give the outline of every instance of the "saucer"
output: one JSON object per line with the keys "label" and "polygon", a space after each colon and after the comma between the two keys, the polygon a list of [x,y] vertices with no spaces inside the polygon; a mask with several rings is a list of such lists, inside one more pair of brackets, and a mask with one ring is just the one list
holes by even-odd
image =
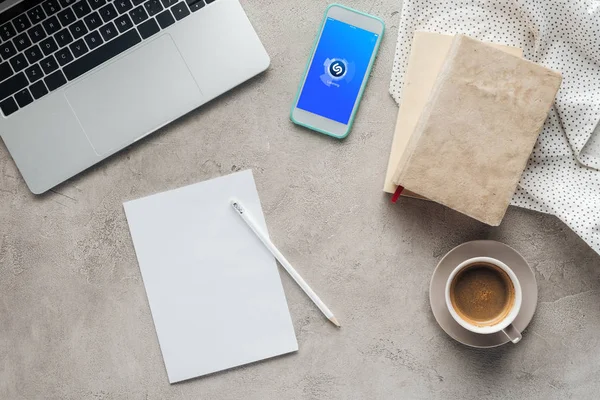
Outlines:
{"label": "saucer", "polygon": [[532,319],[537,305],[537,297],[538,291],[534,273],[524,259],[517,251],[502,243],[489,240],[479,240],[465,243],[458,246],[445,255],[436,267],[431,280],[429,296],[431,306],[435,319],[443,330],[454,339],[467,346],[482,348],[496,347],[509,342],[508,337],[502,332],[491,334],[478,334],[465,329],[455,321],[448,310],[445,300],[445,286],[450,273],[462,262],[471,258],[483,256],[495,258],[507,264],[514,272],[521,283],[523,296],[521,309],[512,325],[521,332],[525,329]]}

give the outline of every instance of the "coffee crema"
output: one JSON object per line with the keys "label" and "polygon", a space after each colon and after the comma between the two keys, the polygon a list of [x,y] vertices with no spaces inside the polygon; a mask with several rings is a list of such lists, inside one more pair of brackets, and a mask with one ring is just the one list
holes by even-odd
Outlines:
{"label": "coffee crema", "polygon": [[515,301],[515,289],[509,275],[499,267],[490,263],[476,262],[464,267],[453,279],[450,289],[450,298],[454,309],[461,318],[472,325],[483,327],[492,326],[500,322],[510,313]]}

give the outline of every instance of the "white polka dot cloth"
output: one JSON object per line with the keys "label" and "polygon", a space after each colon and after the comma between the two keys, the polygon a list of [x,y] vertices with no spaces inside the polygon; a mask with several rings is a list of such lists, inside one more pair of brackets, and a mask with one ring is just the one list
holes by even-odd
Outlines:
{"label": "white polka dot cloth", "polygon": [[555,102],[532,154],[512,201],[514,205],[556,215],[587,242],[596,252],[600,253],[600,129],[598,125],[600,118],[600,0],[453,0],[404,0],[399,27],[398,41],[390,86],[390,94],[400,104],[403,79],[405,73],[414,31],[419,30],[450,34],[463,33],[481,40],[518,46],[524,50],[524,57],[563,73],[563,81]]}

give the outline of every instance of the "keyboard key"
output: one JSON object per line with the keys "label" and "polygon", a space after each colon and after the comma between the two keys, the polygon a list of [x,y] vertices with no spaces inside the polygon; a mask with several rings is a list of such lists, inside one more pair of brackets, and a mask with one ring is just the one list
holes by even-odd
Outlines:
{"label": "keyboard key", "polygon": [[45,14],[41,6],[36,6],[28,11],[27,14],[34,25],[35,24],[39,22],[40,22],[45,18]]}
{"label": "keyboard key", "polygon": [[65,8],[75,3],[75,0],[59,0],[61,7]]}
{"label": "keyboard key", "polygon": [[[100,34],[96,31],[95,31],[84,37],[86,38],[84,38],[87,45],[90,50],[91,50],[97,47],[103,43],[103,41],[100,36]],[[69,76],[69,74],[66,75]]]}
{"label": "keyboard key", "polygon": [[163,10],[163,7],[160,1],[161,0],[149,0],[144,3],[144,6],[149,15],[149,16],[153,16]]}
{"label": "keyboard key", "polygon": [[65,46],[73,41],[73,36],[72,38],[71,34],[67,28],[64,28],[54,36],[55,39],[59,47],[63,47]]}
{"label": "keyboard key", "polygon": [[126,13],[115,20],[115,23],[120,33],[121,32],[122,33],[133,27],[133,24],[130,18]]}
{"label": "keyboard key", "polygon": [[5,61],[16,54],[16,50],[15,47],[12,42],[6,42],[0,45],[0,53]]}
{"label": "keyboard key", "polygon": [[65,47],[56,52],[55,56],[60,66],[63,66],[72,61],[74,58],[69,49]]}
{"label": "keyboard key", "polygon": [[117,36],[118,32],[116,28],[112,22],[109,22],[109,23],[100,28],[99,31],[105,41],[108,41],[112,39],[116,36]]}
{"label": "keyboard key", "polygon": [[40,46],[44,54],[44,55],[48,55],[52,53],[58,49],[58,47],[55,41],[52,37],[49,37],[40,42]]}
{"label": "keyboard key", "polygon": [[132,0],[133,5],[134,7],[139,5],[143,3],[145,1],[143,0]]}
{"label": "keyboard key", "polygon": [[32,83],[42,78],[43,77],[43,73],[39,65],[35,64],[26,69],[25,72],[30,82]]}
{"label": "keyboard key", "polygon": [[31,24],[26,14],[21,14],[12,20],[13,24],[18,32],[22,32],[31,27]]}
{"label": "keyboard key", "polygon": [[107,1],[105,0],[88,0],[89,3],[92,9],[95,10],[99,9],[101,7],[106,4]]}
{"label": "keyboard key", "polygon": [[59,70],[48,76],[44,79],[44,81],[50,92],[58,88],[63,85],[67,82],[63,73]]}
{"label": "keyboard key", "polygon": [[158,25],[154,19],[151,19],[143,23],[138,26],[138,29],[143,39],[145,39],[157,33],[160,29]]}
{"label": "keyboard key", "polygon": [[141,38],[135,29],[133,29],[105,44],[97,49],[92,51],[63,68],[65,74],[69,80],[75,79],[83,74],[100,65],[108,60],[141,42]]}
{"label": "keyboard key", "polygon": [[61,29],[61,26],[56,16],[52,16],[42,22],[42,24],[44,28],[48,35],[51,35],[57,32]]}
{"label": "keyboard key", "polygon": [[118,12],[121,14],[128,11],[132,9],[133,7],[131,0],[118,0],[114,2],[114,3]]}
{"label": "keyboard key", "polygon": [[34,43],[36,43],[45,38],[46,38],[46,34],[44,30],[41,25],[37,25],[30,29],[29,28],[28,34],[31,39]]}
{"label": "keyboard key", "polygon": [[165,10],[156,16],[156,18],[161,28],[163,29],[171,25],[175,22],[174,18],[169,10]]}
{"label": "keyboard key", "polygon": [[136,25],[139,24],[149,18],[143,6],[139,6],[130,11],[129,14],[132,20]]}
{"label": "keyboard key", "polygon": [[14,94],[17,103],[21,108],[24,107],[34,101],[28,89],[26,88]]}
{"label": "keyboard key", "polygon": [[45,74],[49,74],[57,69],[58,69],[58,65],[54,57],[54,56],[51,55],[41,61],[40,64]]}
{"label": "keyboard key", "polygon": [[180,2],[171,8],[171,10],[174,16],[177,20],[181,20],[182,19],[190,14],[189,10],[184,2]]}
{"label": "keyboard key", "polygon": [[88,31],[83,21],[80,20],[69,26],[69,30],[70,30],[72,34],[74,39],[77,39],[81,37],[87,33]]}
{"label": "keyboard key", "polygon": [[39,99],[40,98],[48,93],[48,91],[43,81],[39,81],[30,86],[29,88],[32,94],[35,99]]}
{"label": "keyboard key", "polygon": [[61,23],[63,27],[65,27],[74,22],[76,18],[74,12],[69,8],[68,8],[61,11],[57,14],[58,18]]}
{"label": "keyboard key", "polygon": [[16,35],[16,32],[14,28],[10,22],[8,22],[0,27],[0,35],[4,40],[8,40]]}
{"label": "keyboard key", "polygon": [[26,61],[25,56],[21,53],[20,53],[15,56],[9,60],[10,63],[12,67],[15,72],[18,72],[22,70],[28,66],[27,59]]}
{"label": "keyboard key", "polygon": [[91,10],[90,6],[89,6],[85,0],[82,0],[78,2],[73,6],[73,9],[75,13],[78,18],[81,18],[88,14]]}
{"label": "keyboard key", "polygon": [[60,6],[56,0],[48,0],[41,5],[48,16],[55,14],[60,10]]}
{"label": "keyboard key", "polygon": [[90,31],[94,30],[102,25],[102,21],[98,13],[97,12],[93,12],[93,13],[89,15],[84,18],[85,23]]}
{"label": "keyboard key", "polygon": [[99,10],[99,13],[102,18],[104,22],[106,22],[110,21],[118,16],[118,14],[113,4],[109,3],[103,7]]}
{"label": "keyboard key", "polygon": [[202,0],[186,0],[186,2],[188,5],[191,11],[194,12],[204,7],[205,5],[204,1]]}
{"label": "keyboard key", "polygon": [[22,33],[13,39],[13,41],[16,47],[17,51],[22,51],[28,47],[32,44],[29,38],[26,33]]}
{"label": "keyboard key", "polygon": [[28,85],[28,81],[24,73],[21,72],[7,79],[0,83],[0,99],[3,99],[11,95],[24,88]]}
{"label": "keyboard key", "polygon": [[80,39],[70,45],[71,52],[72,52],[75,58],[77,58],[81,56],[86,53],[87,53],[88,50],[86,45],[83,39]]}
{"label": "keyboard key", "polygon": [[34,45],[26,50],[25,51],[24,53],[28,60],[30,64],[32,64],[42,59],[43,57],[41,50],[38,45]]}
{"label": "keyboard key", "polygon": [[7,63],[6,61],[0,64],[0,81],[1,81],[10,77],[13,73],[8,61]]}
{"label": "keyboard key", "polygon": [[216,0],[206,0],[206,3],[209,4],[215,1]]}
{"label": "keyboard key", "polygon": [[167,8],[177,3],[177,0],[161,0],[164,7]]}
{"label": "keyboard key", "polygon": [[9,98],[1,102],[0,103],[0,108],[5,116],[8,116],[18,110],[18,107],[15,101],[12,97]]}

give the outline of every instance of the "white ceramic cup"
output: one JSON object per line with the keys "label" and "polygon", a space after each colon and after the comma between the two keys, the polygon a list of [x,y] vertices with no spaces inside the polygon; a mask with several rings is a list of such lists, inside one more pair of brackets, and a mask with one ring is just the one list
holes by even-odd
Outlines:
{"label": "white ceramic cup", "polygon": [[[445,292],[445,300],[449,311],[453,318],[464,328],[475,333],[482,334],[493,334],[501,331],[509,338],[512,343],[518,343],[522,338],[521,334],[512,324],[519,312],[522,304],[522,290],[518,279],[514,272],[504,263],[496,259],[488,257],[475,257],[467,260],[458,265],[452,272],[447,280]],[[451,284],[458,273],[466,267],[475,263],[484,263],[496,266],[504,271],[509,277],[515,290],[515,299],[512,307],[505,318],[493,325],[487,326],[477,326],[465,320],[457,313],[452,304],[450,296]]]}

